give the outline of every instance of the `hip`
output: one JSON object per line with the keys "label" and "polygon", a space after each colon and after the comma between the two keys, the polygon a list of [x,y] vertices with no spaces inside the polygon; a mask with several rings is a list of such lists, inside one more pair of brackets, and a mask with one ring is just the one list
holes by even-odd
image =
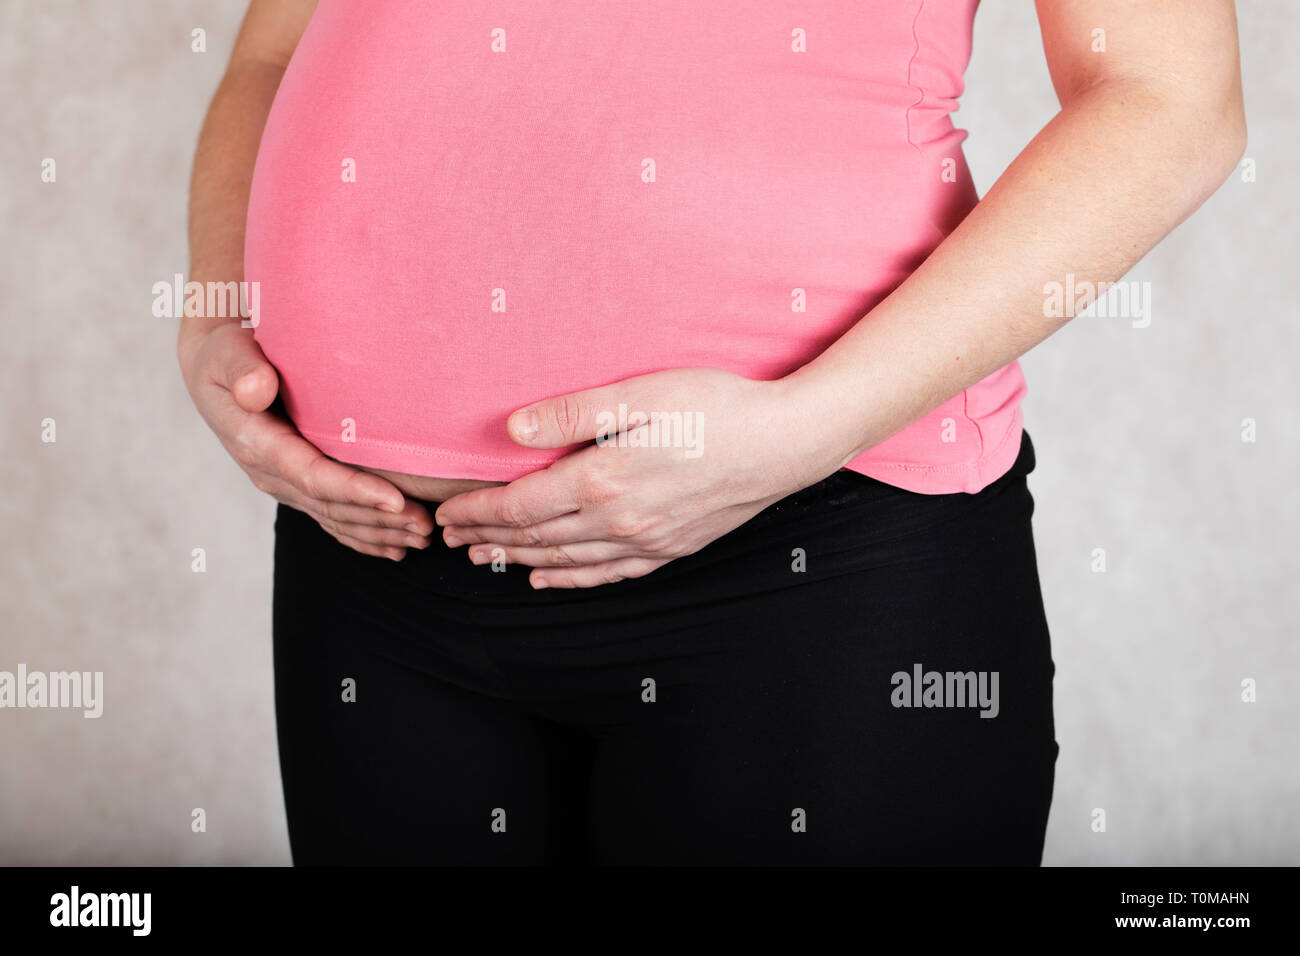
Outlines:
{"label": "hip", "polygon": [[668,643],[678,648],[739,647],[759,628],[781,640],[862,642],[872,653],[906,655],[932,648],[965,649],[967,656],[1031,658],[1039,668],[1050,664],[1031,524],[1034,503],[1025,479],[1034,466],[1033,446],[1026,432],[1011,470],[977,493],[927,495],[906,491],[851,470],[839,472],[772,505],[750,521],[698,551],[644,576],[596,588],[534,591],[524,566],[476,566],[437,539],[398,563],[360,555],[335,541],[309,517],[281,505],[276,518],[275,593],[277,628],[304,617],[350,631],[368,644],[452,673],[488,652],[514,647],[582,656],[615,645],[653,656]]}

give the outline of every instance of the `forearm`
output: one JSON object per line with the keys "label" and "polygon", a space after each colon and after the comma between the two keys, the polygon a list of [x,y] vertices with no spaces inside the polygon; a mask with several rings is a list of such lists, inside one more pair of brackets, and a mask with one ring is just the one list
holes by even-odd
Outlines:
{"label": "forearm", "polygon": [[[243,258],[246,215],[254,166],[264,125],[284,70],[269,63],[251,62],[233,66],[226,74],[214,96],[200,134],[193,167],[189,206],[190,279],[201,281],[235,282],[243,280]],[[183,361],[186,351],[204,331],[210,331],[214,323],[239,321],[238,316],[227,318],[186,317],[181,320],[177,347]]]}
{"label": "forearm", "polygon": [[1123,275],[1223,183],[1245,148],[1239,88],[1225,89],[1221,103],[1185,102],[1143,82],[1107,81],[1076,95],[1022,152],[968,217],[906,281],[815,360],[787,377],[801,429],[812,435],[825,459],[843,465],[1021,355],[1070,321],[1044,315],[1045,286],[1073,274],[1077,282],[1113,282]]}

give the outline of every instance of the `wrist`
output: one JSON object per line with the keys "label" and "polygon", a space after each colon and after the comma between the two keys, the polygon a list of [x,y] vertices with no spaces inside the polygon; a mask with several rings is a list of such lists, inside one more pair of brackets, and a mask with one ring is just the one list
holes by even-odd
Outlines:
{"label": "wrist", "polygon": [[[231,260],[227,257],[218,257],[204,261],[192,257],[189,264],[189,270],[184,277],[186,293],[176,305],[180,312],[177,334],[177,353],[183,369],[187,368],[189,359],[201,346],[208,335],[220,328],[238,322],[241,326],[245,318],[242,314],[244,301],[242,290],[238,301],[234,310],[241,313],[233,315],[186,315],[184,311],[188,298],[188,290],[195,285],[206,290],[211,283],[224,290],[232,285],[241,289],[244,276],[242,260]],[[209,300],[209,294],[205,292],[202,302],[205,309]]]}
{"label": "wrist", "polygon": [[197,356],[213,333],[230,326],[238,326],[242,321],[241,317],[213,318],[190,316],[180,318],[176,344],[177,360],[186,383],[190,385],[197,362]]}
{"label": "wrist", "polygon": [[803,487],[831,475],[860,454],[863,430],[861,417],[853,411],[851,389],[810,364],[773,382],[781,425],[779,429],[785,456],[798,463]]}

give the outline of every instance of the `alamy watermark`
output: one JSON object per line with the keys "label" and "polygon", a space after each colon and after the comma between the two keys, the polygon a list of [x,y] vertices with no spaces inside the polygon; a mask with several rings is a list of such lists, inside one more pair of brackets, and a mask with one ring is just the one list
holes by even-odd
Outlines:
{"label": "alamy watermark", "polygon": [[78,885],[71,885],[69,893],[57,893],[51,896],[50,925],[56,927],[130,927],[134,936],[148,936],[151,931],[151,892],[115,893],[82,893]]}
{"label": "alamy watermark", "polygon": [[625,403],[620,403],[616,412],[606,410],[597,413],[597,425],[599,432],[595,440],[598,445],[611,445],[622,447],[683,448],[686,458],[696,458],[702,455],[703,414],[698,412],[679,412],[657,411],[652,412],[630,411]]}
{"label": "alamy watermark", "polygon": [[180,318],[184,317],[221,318],[242,317],[241,326],[247,328],[257,328],[260,316],[260,284],[256,281],[201,282],[193,281],[185,282],[183,274],[175,273],[171,282],[159,281],[152,286],[153,299],[152,314],[159,318]]}
{"label": "alamy watermark", "polygon": [[979,708],[981,718],[995,718],[999,712],[999,671],[925,671],[921,663],[914,663],[911,672],[897,671],[891,677],[891,705],[896,708]]}
{"label": "alamy watermark", "polygon": [[103,712],[103,672],[29,672],[25,664],[20,663],[16,674],[8,671],[0,671],[0,708],[55,708],[82,709],[84,718],[99,718]]}
{"label": "alamy watermark", "polygon": [[1077,279],[1073,273],[1066,273],[1064,282],[1050,281],[1043,286],[1044,299],[1043,314],[1048,318],[1094,317],[1099,318],[1129,318],[1133,328],[1145,328],[1150,325],[1152,298],[1150,281],[1093,282]]}

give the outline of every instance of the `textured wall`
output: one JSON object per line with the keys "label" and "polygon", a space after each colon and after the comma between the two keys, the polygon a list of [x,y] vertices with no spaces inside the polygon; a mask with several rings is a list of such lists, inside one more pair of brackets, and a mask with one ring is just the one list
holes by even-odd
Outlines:
{"label": "textured wall", "polygon": [[[185,268],[184,208],[192,146],[243,10],[240,1],[139,0],[129,3],[0,0],[0,73],[3,77],[0,297],[5,313],[0,518],[0,669],[104,671],[104,716],[62,710],[0,710],[0,863],[280,863],[289,861],[275,752],[269,644],[272,501],[256,493],[192,410],[175,365],[173,322],[150,317],[151,284]],[[1155,304],[1148,329],[1117,319],[1080,318],[1023,361],[1030,386],[1025,418],[1038,452],[1036,533],[1057,665],[1057,735],[1062,745],[1046,863],[1300,863],[1297,661],[1297,500],[1300,388],[1288,365],[1300,345],[1292,280],[1296,253],[1298,72],[1284,41],[1300,27],[1300,6],[1281,0],[1248,0],[1240,10],[1254,183],[1234,179],[1129,275],[1150,282]],[[966,148],[982,192],[1055,109],[1029,0],[983,0],[960,125],[974,131]],[[190,52],[190,30],[207,29],[208,53]],[[1242,679],[1258,681],[1258,703],[1240,702]],[[43,158],[57,160],[57,183],[40,182]],[[1090,831],[1092,809],[1106,809],[1107,833]],[[192,549],[206,549],[207,573],[191,572]],[[190,831],[193,808],[206,810],[207,832]],[[55,419],[57,442],[41,442],[41,422]],[[1244,418],[1257,421],[1258,441],[1241,441]],[[1094,548],[1106,549],[1106,573],[1092,571]]]}

